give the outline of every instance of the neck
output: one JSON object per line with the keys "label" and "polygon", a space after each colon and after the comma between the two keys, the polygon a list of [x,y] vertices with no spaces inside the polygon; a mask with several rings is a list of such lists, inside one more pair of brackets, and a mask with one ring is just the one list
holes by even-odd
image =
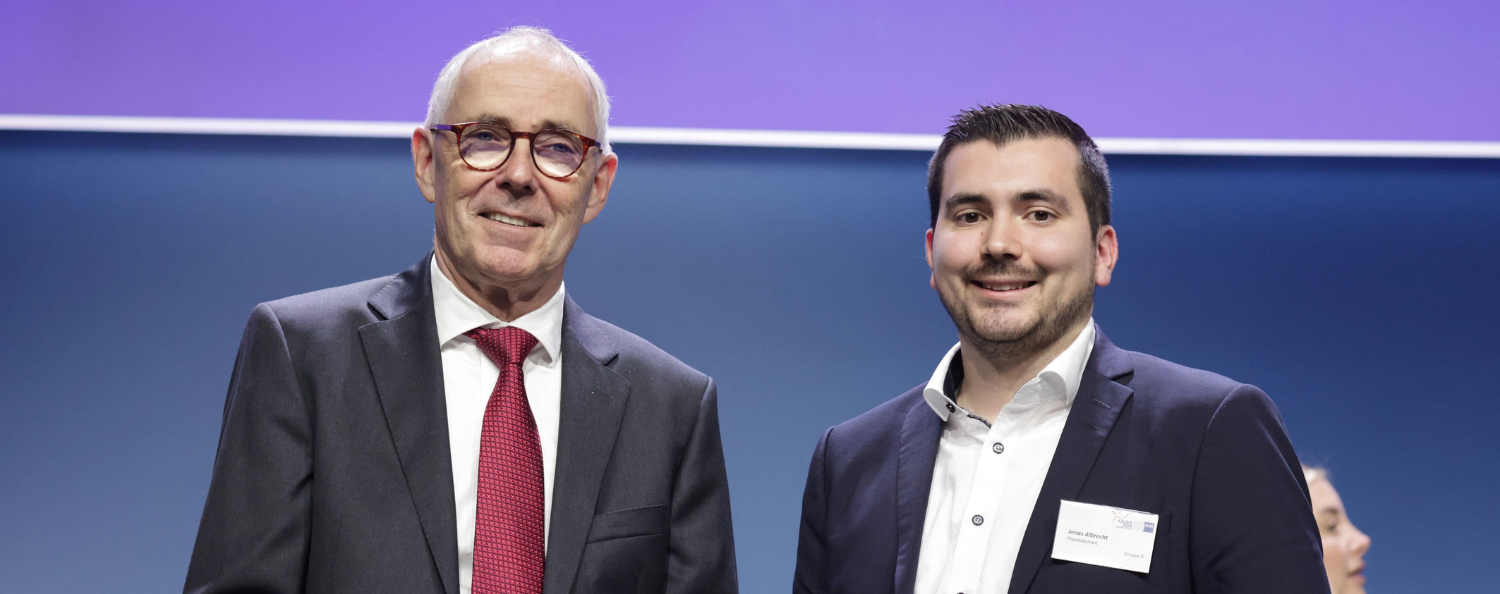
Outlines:
{"label": "neck", "polygon": [[987,357],[965,337],[961,336],[960,345],[964,375],[958,401],[965,409],[988,420],[994,420],[1002,408],[1009,403],[1022,386],[1035,377],[1072,344],[1090,321],[1091,317],[1085,316],[1050,344],[1033,352],[1021,354],[1008,354],[996,357]]}
{"label": "neck", "polygon": [[511,322],[538,309],[554,296],[562,285],[562,271],[538,282],[512,287],[479,283],[462,273],[440,248],[435,250],[435,256],[439,270],[457,287],[460,292],[489,313],[502,321]]}

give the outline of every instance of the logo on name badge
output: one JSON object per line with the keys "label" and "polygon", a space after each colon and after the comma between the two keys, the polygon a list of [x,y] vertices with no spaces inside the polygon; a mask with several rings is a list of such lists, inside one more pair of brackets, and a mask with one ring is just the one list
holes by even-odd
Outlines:
{"label": "logo on name badge", "polygon": [[1155,523],[1151,522],[1144,522],[1144,533],[1154,533]]}
{"label": "logo on name badge", "polygon": [[1134,512],[1127,510],[1121,510],[1117,509],[1113,511],[1113,518],[1115,528],[1127,530],[1134,530],[1134,521],[1127,518]]}

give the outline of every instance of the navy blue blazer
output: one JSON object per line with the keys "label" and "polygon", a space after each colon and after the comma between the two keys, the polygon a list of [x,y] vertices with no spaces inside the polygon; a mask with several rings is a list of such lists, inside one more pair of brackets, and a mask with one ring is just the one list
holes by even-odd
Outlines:
{"label": "navy blue blazer", "polygon": [[[1330,590],[1321,561],[1321,543],[1300,466],[1275,405],[1256,387],[1116,347],[1100,331],[1019,550],[1009,593],[1143,592],[1198,593],[1326,593]],[[922,397],[924,384],[824,433],[813,455],[805,492],[793,592],[800,594],[908,594],[913,592],[929,493],[942,423]],[[1148,574],[1050,559],[1061,499],[1158,513],[1161,517]]]}

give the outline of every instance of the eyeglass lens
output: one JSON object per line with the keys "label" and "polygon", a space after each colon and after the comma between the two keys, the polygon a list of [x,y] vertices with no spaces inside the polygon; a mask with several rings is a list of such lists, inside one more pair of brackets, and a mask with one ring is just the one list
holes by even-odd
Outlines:
{"label": "eyeglass lens", "polygon": [[[571,174],[579,168],[586,153],[586,147],[580,139],[573,135],[558,131],[542,131],[531,138],[531,151],[538,169],[545,174],[554,177],[564,177]],[[513,135],[503,127],[481,124],[466,127],[459,139],[460,154],[467,164],[477,169],[486,170],[497,168],[505,161],[515,143]]]}

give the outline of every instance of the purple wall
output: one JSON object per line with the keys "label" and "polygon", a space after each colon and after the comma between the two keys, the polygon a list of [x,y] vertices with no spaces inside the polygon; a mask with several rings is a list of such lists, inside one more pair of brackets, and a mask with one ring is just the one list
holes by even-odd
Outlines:
{"label": "purple wall", "polygon": [[492,31],[516,24],[546,25],[594,60],[617,100],[617,125],[935,133],[957,109],[981,102],[1038,102],[1071,114],[1097,136],[1500,141],[1500,3],[1476,0],[1329,2],[1274,0],[1241,3],[1024,1],[927,3],[806,2],[343,2],[275,0],[248,2],[74,0],[12,3],[0,21],[0,113],[335,119],[408,121],[420,119],[430,83],[447,57]]}

